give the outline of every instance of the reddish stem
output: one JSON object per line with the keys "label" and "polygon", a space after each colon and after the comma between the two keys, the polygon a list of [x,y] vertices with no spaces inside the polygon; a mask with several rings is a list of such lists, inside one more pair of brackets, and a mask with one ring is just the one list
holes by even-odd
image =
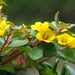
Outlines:
{"label": "reddish stem", "polygon": [[2,65],[8,62],[14,58],[15,57],[16,57],[21,54],[25,52],[23,51],[18,51],[18,52],[7,59],[6,59],[0,63],[0,65]]}
{"label": "reddish stem", "polygon": [[8,55],[6,59],[7,59],[11,56],[17,52],[19,51],[15,50],[10,54]]}
{"label": "reddish stem", "polygon": [[[48,57],[43,60],[37,63],[39,63],[40,64],[50,59],[52,57]],[[23,62],[18,62],[17,65],[19,65],[23,64]],[[28,58],[28,53],[25,58],[26,61]],[[29,63],[24,63],[27,64]]]}
{"label": "reddish stem", "polygon": [[60,51],[60,49],[57,49],[57,51]]}
{"label": "reddish stem", "polygon": [[48,57],[43,60],[38,63],[40,64],[50,59],[52,57]]}
{"label": "reddish stem", "polygon": [[33,44],[32,47],[35,47],[36,45],[37,44]]}
{"label": "reddish stem", "polygon": [[5,35],[4,37],[4,42],[5,40]]}
{"label": "reddish stem", "polygon": [[[50,59],[52,57],[48,57],[43,60],[38,63],[40,64]],[[19,67],[21,68],[16,68],[14,69],[20,70],[25,69],[25,67]],[[19,65],[23,64],[23,63],[19,63]],[[25,63],[27,65],[29,63]],[[28,57],[28,56],[29,55],[25,56]],[[30,66],[29,65],[29,67],[30,67]]]}
{"label": "reddish stem", "polygon": [[29,54],[27,54],[24,60],[27,60],[29,56],[27,55]]}
{"label": "reddish stem", "polygon": [[1,54],[2,52],[2,51],[7,43],[10,35],[11,35],[11,31],[9,31],[8,36],[6,41],[5,39],[5,42],[1,48],[0,51]]}
{"label": "reddish stem", "polygon": [[[16,63],[16,65],[20,65],[23,64],[23,59],[21,58],[20,57],[20,62]],[[28,57],[28,53],[24,59],[24,60],[27,60],[29,56]],[[25,62],[25,64],[26,64],[26,63]]]}
{"label": "reddish stem", "polygon": [[23,59],[21,55],[20,54],[19,59],[20,61],[16,63],[16,65],[20,65],[23,64]]}
{"label": "reddish stem", "polygon": [[61,29],[57,32],[56,31],[57,36],[61,31],[63,29]]}

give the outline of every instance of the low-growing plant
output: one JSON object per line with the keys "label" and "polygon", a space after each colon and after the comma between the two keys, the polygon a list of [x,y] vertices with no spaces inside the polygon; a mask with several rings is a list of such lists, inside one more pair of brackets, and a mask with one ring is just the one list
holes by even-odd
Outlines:
{"label": "low-growing plant", "polygon": [[[14,73],[18,70],[22,70],[26,71],[28,68],[32,67],[36,68],[39,72],[40,75],[75,75],[75,73],[73,69],[69,66],[66,64],[69,62],[75,64],[75,34],[73,33],[71,28],[74,26],[71,24],[67,24],[61,21],[59,21],[58,14],[59,16],[59,12],[58,11],[55,15],[55,21],[49,22],[47,22],[47,21],[43,23],[41,22],[36,22],[35,24],[26,26],[25,24],[24,24],[17,26],[12,23],[12,22],[7,20],[7,16],[2,13],[3,4],[7,6],[7,4],[2,0],[0,0],[0,5],[1,3],[0,10],[0,70],[3,71],[3,70],[6,71],[13,73]],[[62,70],[60,73],[57,69],[57,65],[60,63],[58,63],[62,58],[65,62],[63,66]],[[45,62],[55,56],[56,58],[57,56],[57,61],[56,59],[55,63],[51,64],[47,62]]]}

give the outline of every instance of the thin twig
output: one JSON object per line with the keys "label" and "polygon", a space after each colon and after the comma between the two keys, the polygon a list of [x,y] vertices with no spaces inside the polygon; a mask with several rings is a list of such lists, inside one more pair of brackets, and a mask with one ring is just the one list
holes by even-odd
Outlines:
{"label": "thin twig", "polygon": [[13,55],[14,54],[18,52],[19,51],[15,50],[5,58],[7,59]]}
{"label": "thin twig", "polygon": [[24,60],[27,60],[29,56],[28,55],[27,53]]}
{"label": "thin twig", "polygon": [[8,46],[12,41],[12,39],[9,41],[8,41],[4,47],[4,48]]}
{"label": "thin twig", "polygon": [[27,60],[29,56],[28,55],[27,53],[24,59],[21,57],[20,58],[20,62],[19,62],[15,65],[19,65],[24,64],[25,66],[25,63],[26,65],[25,60]]}
{"label": "thin twig", "polygon": [[3,52],[1,51],[5,48],[5,44],[6,45],[11,34],[11,31],[9,31],[7,38],[5,41],[5,42],[1,48],[0,51],[1,54]]}
{"label": "thin twig", "polygon": [[48,57],[43,60],[38,63],[40,64],[50,59],[52,57]]}
{"label": "thin twig", "polygon": [[[40,64],[50,59],[52,57],[48,57],[43,60],[38,63]],[[15,68],[13,69],[17,70],[23,70],[27,67],[21,66],[23,67]],[[24,63],[27,64],[29,63]],[[30,65],[29,68],[31,67]]]}
{"label": "thin twig", "polygon": [[63,29],[61,29],[57,32],[56,31],[57,36],[61,31]]}
{"label": "thin twig", "polygon": [[9,52],[15,48],[15,47],[12,48],[2,53],[3,54],[5,54]]}
{"label": "thin twig", "polygon": [[22,57],[22,55],[20,55],[18,56],[19,62],[16,63],[16,65],[20,65],[24,63],[25,66],[25,63]]}
{"label": "thin twig", "polygon": [[21,54],[22,53],[24,53],[24,51],[18,51],[18,52],[7,59],[6,59],[0,63],[0,65],[2,65],[10,61],[14,58]]}
{"label": "thin twig", "polygon": [[24,66],[17,68],[16,67],[13,69],[18,70],[24,70],[26,68]]}

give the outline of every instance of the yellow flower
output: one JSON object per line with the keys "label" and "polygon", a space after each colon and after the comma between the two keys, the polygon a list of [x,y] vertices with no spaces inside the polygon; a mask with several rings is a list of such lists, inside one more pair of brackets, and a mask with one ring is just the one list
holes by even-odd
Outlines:
{"label": "yellow flower", "polygon": [[44,22],[43,24],[44,26],[49,27],[49,22]]}
{"label": "yellow flower", "polygon": [[53,41],[55,38],[55,33],[53,33],[53,31],[49,28],[41,27],[41,30],[37,33],[36,38],[41,41],[44,41],[48,43]]}
{"label": "yellow flower", "polygon": [[0,6],[0,11],[3,7],[4,6]]}
{"label": "yellow flower", "polygon": [[24,34],[24,31],[22,27],[19,31],[18,29],[18,32],[23,32]]}
{"label": "yellow flower", "polygon": [[31,25],[32,30],[35,30],[40,31],[42,26],[45,26],[43,27],[47,28],[49,27],[49,23],[47,22],[42,23],[40,22],[36,22],[35,25]]}
{"label": "yellow flower", "polygon": [[75,37],[67,46],[70,48],[75,48]]}
{"label": "yellow flower", "polygon": [[66,33],[62,34],[57,36],[58,42],[58,44],[62,45],[66,45],[70,43],[71,41],[72,43],[73,37]]}
{"label": "yellow flower", "polygon": [[75,36],[75,34],[72,34],[72,36]]}
{"label": "yellow flower", "polygon": [[7,25],[5,20],[1,20],[3,21],[0,23],[0,36],[3,36],[7,28],[11,26],[9,25]]}
{"label": "yellow flower", "polygon": [[31,25],[32,30],[35,30],[39,31],[41,26],[42,26],[42,23],[40,22],[36,22],[35,25]]}
{"label": "yellow flower", "polygon": [[25,28],[27,28],[27,26],[23,24],[21,25]]}
{"label": "yellow flower", "polygon": [[32,38],[31,34],[29,37],[30,38]]}
{"label": "yellow flower", "polygon": [[64,32],[68,31],[68,29],[64,29],[60,32]]}

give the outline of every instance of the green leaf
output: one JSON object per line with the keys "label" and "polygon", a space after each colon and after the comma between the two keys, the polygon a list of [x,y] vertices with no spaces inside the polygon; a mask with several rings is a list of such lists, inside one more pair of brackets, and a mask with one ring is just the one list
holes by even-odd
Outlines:
{"label": "green leaf", "polygon": [[21,30],[22,26],[17,26],[13,27],[10,28],[17,30]]}
{"label": "green leaf", "polygon": [[68,30],[75,34],[75,24],[73,27]]}
{"label": "green leaf", "polygon": [[22,46],[28,44],[29,40],[27,39],[23,40],[13,40],[9,46],[10,47],[15,47]]}
{"label": "green leaf", "polygon": [[70,62],[74,64],[75,64],[75,60],[72,59],[64,55],[62,52],[58,51],[57,50],[57,55],[56,56],[62,59]]}
{"label": "green leaf", "polygon": [[[53,44],[58,48],[56,49],[60,49],[61,50],[66,48],[66,46],[63,46],[59,45],[57,42]],[[56,39],[56,41],[57,41],[57,40]]]}
{"label": "green leaf", "polygon": [[7,67],[5,66],[10,65],[10,67],[21,67],[18,65],[14,64],[10,62],[7,63],[3,65],[1,66],[3,67]]}
{"label": "green leaf", "polygon": [[52,68],[52,72],[54,73],[58,73],[56,71],[59,60],[60,59],[56,59],[56,61],[53,65]]}
{"label": "green leaf", "polygon": [[50,23],[49,22],[49,26],[53,29],[56,30],[56,27]]}
{"label": "green leaf", "polygon": [[65,64],[62,69],[61,75],[75,75],[75,69],[74,69],[71,67]]}
{"label": "green leaf", "polygon": [[66,70],[65,75],[70,75],[70,73],[68,69],[66,67]]}
{"label": "green leaf", "polygon": [[59,12],[56,13],[54,18],[55,18],[56,25],[58,26],[59,24]]}
{"label": "green leaf", "polygon": [[24,33],[20,32],[13,32],[13,36],[11,37],[18,37],[22,35]]}
{"label": "green leaf", "polygon": [[8,50],[12,48],[10,47],[6,47],[1,51],[4,52]]}
{"label": "green leaf", "polygon": [[48,57],[55,56],[57,52],[56,47],[55,48],[54,44],[48,43],[43,43],[41,46],[43,49],[44,56]]}
{"label": "green leaf", "polygon": [[40,75],[55,75],[57,74],[53,74],[51,69],[47,67],[45,69],[40,71]]}
{"label": "green leaf", "polygon": [[13,51],[5,52],[6,51],[7,51],[11,49],[11,47],[6,47],[1,51],[6,53],[0,55],[2,55],[3,56],[8,55]]}
{"label": "green leaf", "polygon": [[0,47],[4,44],[4,40],[0,37]]}
{"label": "green leaf", "polygon": [[58,26],[59,29],[63,29],[69,26],[70,26],[70,24],[66,24],[63,22],[61,22]]}
{"label": "green leaf", "polygon": [[65,63],[62,68],[61,75],[65,75],[65,72],[66,68]]}
{"label": "green leaf", "polygon": [[4,67],[0,66],[0,70],[2,70],[13,73],[16,73],[14,69],[11,67]]}
{"label": "green leaf", "polygon": [[[73,67],[67,66],[66,66],[70,73],[70,75],[75,75],[75,69],[71,68]],[[67,75],[67,74],[66,73],[66,75]]]}
{"label": "green leaf", "polygon": [[61,75],[61,72],[57,70],[57,75]]}
{"label": "green leaf", "polygon": [[51,24],[56,28],[57,28],[57,26],[54,20],[53,22],[52,20]]}
{"label": "green leaf", "polygon": [[33,54],[32,48],[28,47],[30,46],[26,46],[24,47],[17,47],[16,50],[20,50],[25,51],[29,53],[32,53]]}
{"label": "green leaf", "polygon": [[7,24],[11,25],[11,27],[15,27],[14,23],[10,21],[7,21]]}
{"label": "green leaf", "polygon": [[38,70],[34,67],[29,67],[31,68],[27,68],[27,70],[22,70],[18,71],[18,74],[21,75],[40,75]]}
{"label": "green leaf", "polygon": [[47,67],[52,68],[52,64],[51,64],[47,62],[44,62],[40,64],[42,65],[42,66],[46,68]]}
{"label": "green leaf", "polygon": [[5,2],[6,1],[0,0],[0,4],[8,6]]}
{"label": "green leaf", "polygon": [[31,59],[35,60],[40,59],[43,55],[43,50],[41,48],[37,47],[34,47],[32,48],[33,54],[32,53],[28,53],[28,55],[29,55]]}
{"label": "green leaf", "polygon": [[44,69],[44,67],[36,62],[35,61],[35,65],[38,70],[40,70]]}
{"label": "green leaf", "polygon": [[66,58],[66,57],[61,51],[57,51],[57,56],[62,58]]}
{"label": "green leaf", "polygon": [[22,38],[20,37],[14,37],[13,40],[22,40]]}
{"label": "green leaf", "polygon": [[36,67],[35,62],[36,61],[34,61],[30,58],[28,58],[28,64],[26,65]]}
{"label": "green leaf", "polygon": [[73,59],[75,59],[75,48],[71,49],[63,49],[62,51],[64,54],[65,55],[72,58]]}
{"label": "green leaf", "polygon": [[62,75],[70,75],[70,73],[68,69],[66,64],[65,63],[62,69],[61,74]]}
{"label": "green leaf", "polygon": [[37,32],[35,30],[25,29],[26,31],[30,33],[30,35],[35,36]]}
{"label": "green leaf", "polygon": [[21,54],[23,58],[24,59],[27,53],[25,52]]}

